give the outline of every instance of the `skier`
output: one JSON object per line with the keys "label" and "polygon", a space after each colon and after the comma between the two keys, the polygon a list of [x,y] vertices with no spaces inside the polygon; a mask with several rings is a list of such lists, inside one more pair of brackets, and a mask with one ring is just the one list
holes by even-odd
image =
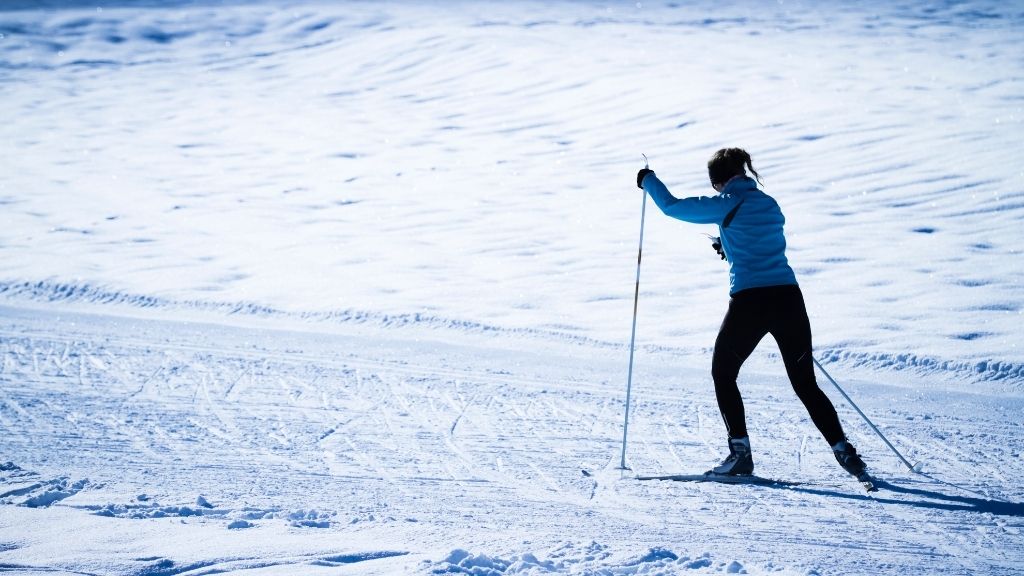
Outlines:
{"label": "skier", "polygon": [[[713,239],[713,247],[730,265],[730,303],[715,343],[712,364],[712,374],[717,399],[728,433],[729,455],[707,474],[751,475],[754,467],[737,378],[741,366],[766,334],[771,333],[778,344],[791,384],[820,432],[831,447],[838,462],[846,471],[860,479],[866,478],[865,464],[845,435],[833,404],[817,385],[812,360],[811,330],[802,294],[785,254],[784,217],[777,202],[757,186],[761,181],[747,152],[737,147],[717,150],[708,163],[708,172],[715,196],[675,198],[651,169],[644,167],[637,175],[637,186],[648,193],[666,215],[691,223],[719,225],[719,237]],[[757,180],[747,176],[747,169]]]}

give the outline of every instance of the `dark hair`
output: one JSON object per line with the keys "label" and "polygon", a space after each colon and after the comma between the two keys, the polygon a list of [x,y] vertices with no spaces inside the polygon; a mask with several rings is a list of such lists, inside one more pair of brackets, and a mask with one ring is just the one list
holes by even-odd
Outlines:
{"label": "dark hair", "polygon": [[759,183],[763,184],[758,174],[752,165],[751,157],[745,150],[738,148],[723,148],[714,153],[708,163],[708,169],[709,177],[713,185],[725,184],[731,178],[738,175],[745,175],[744,166],[752,173]]}

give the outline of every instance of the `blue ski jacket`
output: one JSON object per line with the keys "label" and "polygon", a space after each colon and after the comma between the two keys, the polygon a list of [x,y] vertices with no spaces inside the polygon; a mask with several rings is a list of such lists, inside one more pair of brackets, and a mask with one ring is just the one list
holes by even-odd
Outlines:
{"label": "blue ski jacket", "polygon": [[730,266],[730,295],[751,288],[797,284],[795,275],[785,255],[786,242],[783,232],[785,219],[777,202],[757,187],[755,180],[745,176],[732,179],[717,196],[675,198],[653,172],[647,174],[642,181],[643,188],[666,215],[688,222],[700,224],[718,224],[723,249]]}

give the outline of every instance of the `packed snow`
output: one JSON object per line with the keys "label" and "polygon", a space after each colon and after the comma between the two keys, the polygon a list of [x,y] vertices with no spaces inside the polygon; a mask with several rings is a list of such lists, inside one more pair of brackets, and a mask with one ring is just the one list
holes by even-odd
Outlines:
{"label": "packed snow", "polygon": [[[1009,574],[1024,571],[1024,351],[1022,341],[1024,174],[1019,158],[1024,110],[1024,8],[1001,2],[510,2],[232,2],[216,0],[98,3],[12,0],[0,8],[0,571],[155,575],[246,574]],[[910,471],[823,377],[819,379],[882,488],[870,495],[839,468],[793,393],[769,338],[741,373],[757,473],[790,484],[728,485],[635,480],[636,474],[700,474],[727,450],[709,374],[711,346],[729,298],[727,272],[700,227],[665,218],[647,201],[627,463],[619,468],[642,193],[634,186],[643,155],[676,195],[712,194],[704,168],[711,153],[723,146],[744,146],[787,216],[788,253],[808,303],[818,358],[918,472]]]}

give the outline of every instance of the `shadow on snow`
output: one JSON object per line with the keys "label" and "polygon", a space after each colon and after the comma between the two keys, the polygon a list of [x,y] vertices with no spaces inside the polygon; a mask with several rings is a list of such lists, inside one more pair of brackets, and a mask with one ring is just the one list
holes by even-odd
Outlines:
{"label": "shadow on snow", "polygon": [[1002,516],[1024,517],[1024,503],[979,497],[951,495],[940,491],[902,486],[888,481],[876,480],[875,484],[880,490],[911,496],[923,498],[928,500],[884,498],[882,491],[873,495],[848,493],[809,487],[779,487],[798,492],[859,500],[871,500],[888,504],[895,504],[928,509],[984,513]]}

